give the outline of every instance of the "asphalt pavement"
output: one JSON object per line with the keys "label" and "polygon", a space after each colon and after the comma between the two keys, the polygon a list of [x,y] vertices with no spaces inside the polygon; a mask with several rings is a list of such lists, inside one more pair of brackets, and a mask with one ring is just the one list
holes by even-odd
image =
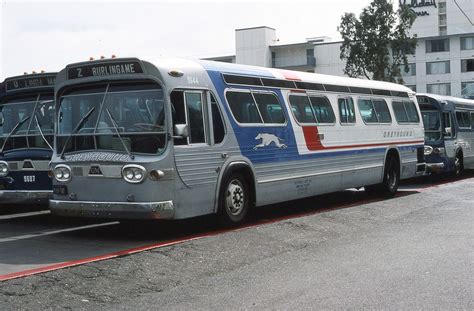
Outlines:
{"label": "asphalt pavement", "polygon": [[[297,309],[458,309],[473,310],[474,305],[474,177],[417,191],[406,191],[404,195],[385,200],[365,200],[360,192],[335,194],[335,197],[362,196],[352,204],[331,208],[322,196],[266,208],[259,217],[264,218],[276,210],[291,214],[290,210],[302,210],[301,216],[278,220],[136,254],[3,282],[0,283],[0,308],[4,310],[31,309],[35,310],[78,309],[148,310]],[[147,240],[162,231],[149,224],[138,230],[137,236]],[[109,228],[120,228],[114,225],[97,229],[110,239]],[[186,223],[180,223],[179,231],[187,231]],[[90,244],[101,243],[100,235]],[[67,235],[78,238],[73,231]],[[191,223],[191,231],[198,230]]]}

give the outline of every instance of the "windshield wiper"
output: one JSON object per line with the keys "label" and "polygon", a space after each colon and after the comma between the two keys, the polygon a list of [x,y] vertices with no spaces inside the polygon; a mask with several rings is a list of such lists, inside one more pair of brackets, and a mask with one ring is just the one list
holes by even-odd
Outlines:
{"label": "windshield wiper", "polygon": [[0,154],[3,153],[4,148],[7,142],[11,135],[13,135],[20,126],[32,117],[30,116],[29,116],[24,119],[19,121],[13,128],[7,136],[4,141],[2,146],[0,150]]}
{"label": "windshield wiper", "polygon": [[119,132],[119,131],[116,120],[114,118],[108,108],[106,108],[106,112],[108,113],[109,117],[110,118],[118,136],[125,150],[130,158],[131,160],[132,158],[133,161],[134,157],[128,149],[124,140],[121,136]]}
{"label": "windshield wiper", "polygon": [[93,111],[94,113],[95,107],[92,107],[82,118],[78,123],[66,140],[64,145],[60,154],[60,158],[63,159],[64,159],[64,154],[68,143],[72,137],[76,132],[80,130],[80,129],[88,118],[91,116]]}
{"label": "windshield wiper", "polygon": [[42,129],[38,119],[36,115],[35,116],[35,120],[39,131],[41,135],[41,136],[51,150],[53,150],[52,146],[49,143],[45,137],[45,136]]}

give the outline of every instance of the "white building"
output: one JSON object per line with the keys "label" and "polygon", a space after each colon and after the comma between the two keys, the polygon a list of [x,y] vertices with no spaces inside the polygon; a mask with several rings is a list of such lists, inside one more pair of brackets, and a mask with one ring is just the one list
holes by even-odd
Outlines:
{"label": "white building", "polygon": [[[474,0],[398,0],[402,3],[407,3],[418,16],[410,32],[418,36],[418,45],[413,55],[408,55],[410,71],[403,76],[406,85],[419,92],[425,92],[459,96],[474,96]],[[345,63],[339,59],[341,41],[332,41],[327,37],[319,37],[309,38],[304,42],[292,44],[279,44],[276,34],[276,30],[269,27],[264,26],[252,28],[240,29],[235,30],[236,55],[216,57],[210,59],[245,64],[304,71],[335,75],[343,75]]]}

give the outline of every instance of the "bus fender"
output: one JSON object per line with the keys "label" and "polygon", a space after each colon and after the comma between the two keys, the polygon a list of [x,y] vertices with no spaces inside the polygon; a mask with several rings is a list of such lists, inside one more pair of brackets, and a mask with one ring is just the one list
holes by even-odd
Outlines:
{"label": "bus fender", "polygon": [[255,190],[256,182],[254,168],[251,162],[247,158],[243,157],[236,157],[227,160],[223,165],[220,171],[218,178],[215,194],[214,213],[217,213],[218,209],[219,199],[219,195],[221,187],[222,180],[223,180],[230,174],[236,171],[244,171],[248,173],[251,185],[254,191],[254,202],[256,197]]}
{"label": "bus fender", "polygon": [[383,170],[382,176],[384,176],[383,174],[385,174],[385,169],[386,161],[389,155],[395,153],[398,158],[399,162],[400,177],[402,173],[402,161],[400,156],[400,152],[398,146],[394,145],[389,145],[386,150],[385,152],[383,164]]}

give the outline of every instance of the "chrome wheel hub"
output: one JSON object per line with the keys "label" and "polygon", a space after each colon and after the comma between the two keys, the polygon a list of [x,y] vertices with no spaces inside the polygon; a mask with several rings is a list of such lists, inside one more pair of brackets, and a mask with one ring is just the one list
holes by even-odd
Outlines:
{"label": "chrome wheel hub", "polygon": [[227,189],[226,196],[226,206],[228,210],[231,214],[235,216],[241,213],[244,207],[245,201],[245,197],[244,188],[242,184],[239,180],[232,180],[229,184]]}

